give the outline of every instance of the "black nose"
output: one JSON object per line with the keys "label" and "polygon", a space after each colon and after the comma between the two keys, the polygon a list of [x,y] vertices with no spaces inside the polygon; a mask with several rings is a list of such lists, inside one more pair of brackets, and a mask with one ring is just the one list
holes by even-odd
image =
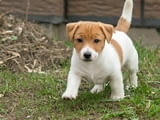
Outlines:
{"label": "black nose", "polygon": [[84,53],[85,60],[86,59],[90,59],[91,57],[91,53],[89,52],[88,52]]}

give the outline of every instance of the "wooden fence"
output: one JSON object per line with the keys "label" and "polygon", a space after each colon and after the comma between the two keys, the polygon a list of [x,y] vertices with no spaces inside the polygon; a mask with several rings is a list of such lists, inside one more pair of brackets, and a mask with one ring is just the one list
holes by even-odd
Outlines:
{"label": "wooden fence", "polygon": [[[107,23],[116,24],[118,19],[121,14],[122,9],[124,1],[125,0],[0,0],[0,12],[3,13],[10,13],[20,17],[34,21],[52,24],[61,24],[63,23],[84,20],[101,21]],[[160,28],[160,0],[134,0],[134,4],[133,19],[132,24],[133,26],[146,27],[155,27]]]}

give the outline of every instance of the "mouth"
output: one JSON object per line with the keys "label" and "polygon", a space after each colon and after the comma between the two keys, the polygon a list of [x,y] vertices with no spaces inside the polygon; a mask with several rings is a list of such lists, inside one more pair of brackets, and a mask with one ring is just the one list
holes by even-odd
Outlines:
{"label": "mouth", "polygon": [[93,60],[91,59],[83,59],[84,62],[91,62]]}

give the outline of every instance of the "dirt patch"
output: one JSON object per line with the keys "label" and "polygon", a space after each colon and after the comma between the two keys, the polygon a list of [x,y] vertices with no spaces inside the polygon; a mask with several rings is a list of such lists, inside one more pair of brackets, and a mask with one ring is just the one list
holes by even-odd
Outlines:
{"label": "dirt patch", "polygon": [[23,21],[12,16],[10,16],[0,15],[0,69],[7,69],[13,72],[40,72],[48,70],[52,67],[57,67],[63,63],[66,59],[69,59],[71,50],[70,49],[65,47],[63,43],[48,39],[46,35],[44,34],[43,30],[39,25],[24,21]]}

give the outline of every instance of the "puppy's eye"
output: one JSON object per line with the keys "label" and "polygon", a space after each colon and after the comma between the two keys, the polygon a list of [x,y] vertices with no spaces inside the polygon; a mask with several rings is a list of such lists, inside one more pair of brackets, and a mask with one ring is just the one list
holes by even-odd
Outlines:
{"label": "puppy's eye", "polygon": [[94,42],[95,43],[99,43],[101,41],[99,39],[95,39]]}
{"label": "puppy's eye", "polygon": [[83,39],[79,38],[75,40],[77,40],[77,42],[82,43],[83,41]]}

